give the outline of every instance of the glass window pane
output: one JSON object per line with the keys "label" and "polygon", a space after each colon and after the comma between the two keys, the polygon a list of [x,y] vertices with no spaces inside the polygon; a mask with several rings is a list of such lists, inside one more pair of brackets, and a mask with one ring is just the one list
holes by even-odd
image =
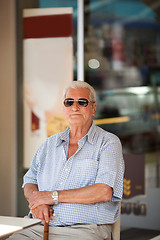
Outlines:
{"label": "glass window pane", "polygon": [[[158,86],[160,86],[160,60],[159,53],[160,33],[159,12],[158,5],[151,3],[147,5],[148,1],[132,0],[114,0],[110,1],[96,0],[85,1],[85,60],[84,64],[85,68],[85,80],[93,86],[94,86],[97,92],[97,98],[98,108],[95,118],[97,123],[106,129],[116,134],[121,138],[124,150],[138,153],[141,152],[151,151],[160,148],[159,131],[159,119],[157,114],[159,113],[159,103]],[[97,121],[100,119],[105,119],[102,121]]]}

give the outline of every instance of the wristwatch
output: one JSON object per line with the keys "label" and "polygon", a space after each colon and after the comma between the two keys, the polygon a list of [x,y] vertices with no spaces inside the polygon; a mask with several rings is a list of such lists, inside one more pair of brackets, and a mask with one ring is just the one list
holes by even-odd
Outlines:
{"label": "wristwatch", "polygon": [[57,205],[58,203],[58,191],[52,191],[51,194],[52,199],[54,200],[54,204]]}

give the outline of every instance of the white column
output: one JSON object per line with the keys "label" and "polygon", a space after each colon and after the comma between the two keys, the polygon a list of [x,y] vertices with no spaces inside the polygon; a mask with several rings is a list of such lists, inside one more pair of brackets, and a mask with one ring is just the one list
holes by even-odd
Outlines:
{"label": "white column", "polygon": [[78,51],[77,58],[77,80],[85,81],[84,80],[84,1],[82,0],[78,0],[78,15],[77,38],[77,53]]}

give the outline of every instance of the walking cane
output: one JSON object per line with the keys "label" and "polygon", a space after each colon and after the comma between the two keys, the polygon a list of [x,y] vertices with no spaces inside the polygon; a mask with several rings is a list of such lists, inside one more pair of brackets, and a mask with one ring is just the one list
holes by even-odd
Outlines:
{"label": "walking cane", "polygon": [[[49,221],[44,221],[44,238],[42,239],[47,240],[49,239]],[[52,213],[53,215],[53,209],[50,209],[49,212],[49,217]]]}
{"label": "walking cane", "polygon": [[50,222],[46,221],[44,223],[44,240],[48,240],[49,230],[49,223]]}

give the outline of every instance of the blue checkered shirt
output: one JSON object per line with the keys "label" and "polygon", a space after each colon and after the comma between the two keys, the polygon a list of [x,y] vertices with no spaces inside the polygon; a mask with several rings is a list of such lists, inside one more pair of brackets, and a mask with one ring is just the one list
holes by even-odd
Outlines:
{"label": "blue checkered shirt", "polygon": [[70,129],[68,128],[63,132],[54,135],[48,138],[39,148],[33,158],[30,168],[24,177],[23,187],[26,183],[30,183],[38,185],[39,191],[44,191],[63,190],[79,188],[92,185],[96,183],[103,183],[113,188],[113,195],[110,201],[91,204],[60,203],[52,206],[54,210],[54,220],[49,221],[51,226],[81,224],[110,224],[116,221],[118,217],[118,204],[122,197],[123,189],[124,162],[123,160],[121,143],[118,137],[113,134],[106,131],[97,126],[93,123],[87,134],[78,142],[78,149],[74,155],[67,160],[67,154],[68,150]]}

